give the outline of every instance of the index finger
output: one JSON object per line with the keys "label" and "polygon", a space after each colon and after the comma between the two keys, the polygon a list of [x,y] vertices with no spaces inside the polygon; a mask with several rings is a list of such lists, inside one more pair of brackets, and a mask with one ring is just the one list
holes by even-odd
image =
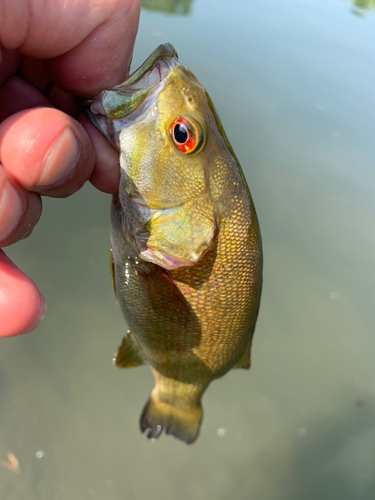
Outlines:
{"label": "index finger", "polygon": [[124,80],[128,72],[136,34],[138,27],[140,4],[139,0],[84,0],[76,1],[56,0],[49,2],[42,0],[2,0],[0,8],[0,45],[7,49],[15,49],[23,54],[38,58],[46,59],[45,64],[51,78],[55,84],[64,90],[79,96],[94,96],[103,89],[117,84]]}

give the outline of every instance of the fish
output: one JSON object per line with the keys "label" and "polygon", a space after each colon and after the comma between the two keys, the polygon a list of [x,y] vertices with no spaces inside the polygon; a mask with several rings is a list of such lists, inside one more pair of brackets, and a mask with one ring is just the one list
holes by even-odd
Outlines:
{"label": "fish", "polygon": [[251,344],[259,309],[262,286],[262,245],[259,225],[253,202],[242,170],[229,142],[207,91],[189,69],[181,64],[173,45],[166,43],[158,47],[135,72],[119,85],[102,91],[98,96],[86,102],[86,114],[119,153],[121,176],[118,193],[113,196],[111,207],[111,271],[115,294],[129,328],[113,360],[118,367],[131,368],[149,363],[155,379],[155,385],[141,415],[139,429],[154,441],[163,431],[189,444],[197,440],[203,416],[201,398],[211,381],[222,376],[232,368],[249,369]]}

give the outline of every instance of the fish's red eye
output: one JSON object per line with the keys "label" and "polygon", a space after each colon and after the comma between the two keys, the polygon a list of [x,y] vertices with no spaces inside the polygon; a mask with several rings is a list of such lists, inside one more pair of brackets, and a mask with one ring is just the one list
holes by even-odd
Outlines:
{"label": "fish's red eye", "polygon": [[189,137],[189,134],[186,128],[181,123],[177,123],[174,128],[173,132],[175,141],[179,144],[185,144]]}
{"label": "fish's red eye", "polygon": [[180,117],[174,121],[170,127],[170,132],[172,139],[174,143],[181,152],[185,153],[189,153],[195,150],[198,144],[199,140],[196,129],[187,119]]}

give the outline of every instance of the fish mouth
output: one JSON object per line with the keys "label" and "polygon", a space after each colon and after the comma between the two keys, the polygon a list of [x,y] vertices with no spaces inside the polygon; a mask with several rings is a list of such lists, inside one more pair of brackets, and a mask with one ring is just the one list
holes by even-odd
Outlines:
{"label": "fish mouth", "polygon": [[119,150],[119,133],[137,119],[141,115],[151,110],[153,101],[161,88],[166,77],[173,67],[179,64],[177,52],[169,42],[159,46],[138,69],[133,72],[125,81],[118,85],[102,91],[96,98],[81,101],[86,113],[95,126],[105,135],[108,141]]}

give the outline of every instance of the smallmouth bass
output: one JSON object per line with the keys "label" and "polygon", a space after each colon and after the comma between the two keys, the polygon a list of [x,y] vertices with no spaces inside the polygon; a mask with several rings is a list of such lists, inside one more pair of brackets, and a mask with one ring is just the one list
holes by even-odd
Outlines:
{"label": "smallmouth bass", "polygon": [[164,431],[190,444],[198,437],[202,416],[201,398],[209,383],[234,367],[249,368],[251,343],[259,307],[262,284],[262,245],[257,217],[246,181],[206,90],[190,71],[180,64],[176,51],[169,43],[159,46],[140,67],[120,85],[104,91],[97,97],[87,102],[87,115],[120,154],[121,178],[118,194],[113,196],[111,211],[111,263],[115,294],[129,327],[115,358],[116,366],[130,368],[149,362],[156,382],[140,419],[141,430],[150,438],[157,438]]}

